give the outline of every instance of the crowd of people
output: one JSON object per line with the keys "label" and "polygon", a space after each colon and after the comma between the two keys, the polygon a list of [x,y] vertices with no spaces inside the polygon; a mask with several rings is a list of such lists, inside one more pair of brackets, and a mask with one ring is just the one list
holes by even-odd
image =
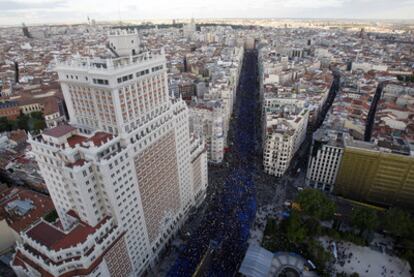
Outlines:
{"label": "crowd of people", "polygon": [[256,190],[253,178],[254,170],[253,158],[257,141],[255,129],[258,104],[257,83],[257,53],[253,51],[246,52],[236,100],[236,116],[233,125],[233,146],[231,150],[233,157],[232,171],[227,178],[222,190],[215,195],[199,227],[181,249],[178,257],[167,276],[192,276],[196,270],[202,271],[201,276],[233,276],[237,271],[246,251],[250,228],[254,220],[256,212]]}

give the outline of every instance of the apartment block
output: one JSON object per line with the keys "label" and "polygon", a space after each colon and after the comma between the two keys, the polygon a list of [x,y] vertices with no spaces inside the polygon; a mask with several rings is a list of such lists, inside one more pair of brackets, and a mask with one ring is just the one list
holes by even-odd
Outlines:
{"label": "apartment block", "polygon": [[324,129],[320,128],[313,135],[313,136],[306,178],[306,184],[314,188],[329,192],[333,191],[336,179],[340,166],[344,149],[344,141],[349,135],[345,132],[341,132],[328,129]]}
{"label": "apartment block", "polygon": [[[79,271],[88,276],[121,276],[139,276],[156,263],[160,253],[171,240],[184,221],[190,209],[203,201],[207,185],[207,156],[202,138],[193,137],[189,130],[189,115],[186,103],[180,99],[171,99],[168,94],[165,56],[162,51],[142,51],[137,48],[138,34],[134,32],[117,31],[109,35],[112,57],[102,58],[85,58],[77,57],[71,60],[57,62],[57,70],[70,117],[70,123],[46,130],[41,135],[29,137],[29,142],[60,218],[59,235],[65,241],[75,226],[81,225],[91,233],[86,236],[90,248],[102,250],[91,256],[88,248],[81,256],[91,257],[86,263],[76,265],[75,269],[84,270],[90,266],[89,262],[97,266],[91,271]],[[38,276],[31,271],[23,268],[31,266],[29,261],[37,262],[34,252],[27,251],[22,253],[24,264],[21,269],[29,276]],[[32,244],[32,248],[41,247],[46,260],[54,255],[53,248],[40,239],[40,245]],[[66,260],[55,260],[65,273],[74,268],[72,259]],[[41,268],[35,268],[37,272],[46,271],[55,276],[56,270],[40,264]],[[29,245],[31,240],[39,241],[38,237],[26,231]],[[64,246],[71,249],[77,245],[76,241]],[[110,239],[101,243],[101,237]],[[111,263],[119,264],[122,259],[120,266],[112,266]],[[111,225],[100,229],[103,224]],[[118,54],[117,49],[123,49]]]}
{"label": "apartment block", "polygon": [[210,102],[205,102],[191,106],[190,113],[190,127],[194,133],[198,134],[204,138],[208,155],[208,160],[213,163],[219,163],[223,161],[224,155],[224,126],[221,103],[220,101],[208,101]]}
{"label": "apartment block", "polygon": [[280,177],[285,173],[289,166],[290,162],[294,155],[301,145],[305,138],[309,114],[309,111],[305,108],[292,104],[284,104],[274,108],[273,112],[265,114],[265,119],[263,123],[265,128],[263,135],[263,155],[264,169],[266,173],[279,177]]}

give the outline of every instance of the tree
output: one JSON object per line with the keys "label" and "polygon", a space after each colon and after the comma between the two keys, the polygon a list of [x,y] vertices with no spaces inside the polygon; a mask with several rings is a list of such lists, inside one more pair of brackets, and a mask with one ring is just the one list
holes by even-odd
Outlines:
{"label": "tree", "polygon": [[326,265],[329,262],[333,259],[333,256],[330,251],[327,251],[318,240],[312,239],[307,242],[307,250],[310,256],[309,257],[315,264],[317,268],[321,271],[325,271]]}
{"label": "tree", "polygon": [[54,223],[58,217],[57,211],[55,210],[52,211],[48,213],[48,214],[44,216],[44,218],[47,222]]}
{"label": "tree", "polygon": [[35,131],[42,130],[46,127],[46,124],[42,112],[36,111],[38,112],[32,112],[30,115],[30,119],[28,123],[28,126],[29,130]]}
{"label": "tree", "polygon": [[19,129],[29,130],[29,123],[30,117],[28,115],[22,114],[17,118],[16,123],[16,127]]}
{"label": "tree", "polygon": [[7,131],[10,131],[12,129],[12,125],[10,121],[6,118],[8,117],[0,117],[0,133]]}
{"label": "tree", "polygon": [[300,216],[297,212],[293,211],[292,212],[289,218],[287,219],[286,224],[286,235],[289,241],[295,243],[300,243],[304,241],[306,237],[307,234],[306,229],[302,224]]}
{"label": "tree", "polygon": [[0,133],[5,131],[9,131],[18,129],[22,129],[28,131],[37,131],[45,128],[47,126],[46,125],[42,112],[34,112],[29,115],[31,116],[24,114],[19,115],[16,120],[12,120],[12,121],[9,120],[5,117],[0,117]]}
{"label": "tree", "polygon": [[389,208],[385,213],[383,220],[384,229],[390,232],[394,235],[398,237],[402,237],[406,238],[411,234],[414,228],[414,223],[413,225],[412,219],[409,213],[398,208]]}
{"label": "tree", "polygon": [[335,212],[336,208],[335,203],[326,197],[321,191],[314,189],[306,189],[301,191],[297,199],[300,206],[304,213],[319,220],[328,220],[332,218]]}
{"label": "tree", "polygon": [[37,119],[33,119],[32,124],[32,130],[43,130],[46,126],[46,124],[44,120]]}
{"label": "tree", "polygon": [[306,225],[307,231],[308,233],[315,237],[315,236],[319,236],[322,232],[322,229],[320,223],[317,219],[311,217],[307,219],[306,219],[304,223],[305,227]]}
{"label": "tree", "polygon": [[378,225],[379,224],[379,220],[376,211],[372,209],[357,207],[352,210],[351,217],[351,221],[352,225],[356,227],[360,230],[360,234],[362,234],[364,230],[370,231],[374,230]]}
{"label": "tree", "polygon": [[35,119],[43,120],[44,119],[43,114],[42,112],[38,111],[34,112],[33,111],[30,115],[30,117],[31,117]]}

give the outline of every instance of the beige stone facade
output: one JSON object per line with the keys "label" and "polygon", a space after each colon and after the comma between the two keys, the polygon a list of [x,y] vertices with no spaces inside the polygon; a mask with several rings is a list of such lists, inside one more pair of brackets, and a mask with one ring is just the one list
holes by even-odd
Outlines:
{"label": "beige stone facade", "polygon": [[174,131],[170,131],[135,157],[135,163],[138,180],[138,184],[141,195],[149,239],[152,242],[158,235],[164,219],[169,214],[173,214],[177,213],[180,207],[180,196],[176,150],[176,145]]}

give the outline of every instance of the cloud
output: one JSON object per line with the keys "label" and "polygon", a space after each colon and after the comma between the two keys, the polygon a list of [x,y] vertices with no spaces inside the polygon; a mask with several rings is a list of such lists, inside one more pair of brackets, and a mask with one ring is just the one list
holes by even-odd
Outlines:
{"label": "cloud", "polygon": [[0,1],[0,10],[8,12],[9,11],[35,10],[44,9],[52,9],[65,6],[67,2],[63,0],[47,1],[43,1],[39,2],[35,1],[28,2],[30,1],[12,1],[14,0],[9,1],[5,0],[7,1]]}
{"label": "cloud", "polygon": [[350,1],[348,0],[287,0],[277,1],[284,7],[309,8],[314,9],[315,9],[327,7],[340,7]]}
{"label": "cloud", "polygon": [[16,24],[24,19],[26,23],[45,23],[85,21],[88,16],[97,20],[157,19],[188,18],[192,17],[199,18],[283,18],[287,17],[292,18],[382,18],[386,19],[395,18],[414,19],[414,0],[207,0],[153,0],[147,1],[127,0],[106,1],[102,0],[0,0],[0,11],[4,12],[0,18],[0,24]]}

